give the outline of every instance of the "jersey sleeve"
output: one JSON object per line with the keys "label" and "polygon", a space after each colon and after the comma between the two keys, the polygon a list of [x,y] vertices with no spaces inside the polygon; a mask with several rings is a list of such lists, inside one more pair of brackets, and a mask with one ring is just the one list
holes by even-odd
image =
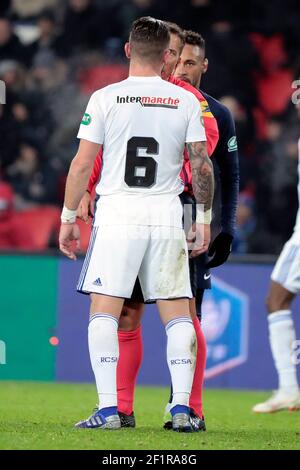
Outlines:
{"label": "jersey sleeve", "polygon": [[202,116],[202,112],[199,103],[195,97],[191,95],[190,97],[191,99],[190,101],[188,126],[187,128],[185,141],[186,143],[191,142],[207,141]]}
{"label": "jersey sleeve", "polygon": [[214,155],[220,172],[222,214],[221,216],[222,230],[234,236],[235,231],[236,215],[238,203],[239,187],[239,162],[237,140],[234,120],[229,110],[225,108],[221,125],[221,138]]}
{"label": "jersey sleeve", "polygon": [[104,132],[105,128],[104,121],[104,116],[99,97],[101,96],[98,91],[91,96],[85,112],[83,116],[77,137],[80,139],[84,139],[97,144],[103,144],[104,138]]}
{"label": "jersey sleeve", "polygon": [[102,159],[103,149],[101,149],[98,154],[94,162],[93,170],[88,183],[87,192],[92,193],[96,184],[97,184],[100,178],[101,171],[102,165]]}
{"label": "jersey sleeve", "polygon": [[212,155],[217,145],[219,138],[219,131],[217,121],[210,110],[209,106],[203,95],[199,92],[200,97],[201,95],[200,101],[202,113],[203,120],[207,141],[207,151],[209,156],[213,156]]}

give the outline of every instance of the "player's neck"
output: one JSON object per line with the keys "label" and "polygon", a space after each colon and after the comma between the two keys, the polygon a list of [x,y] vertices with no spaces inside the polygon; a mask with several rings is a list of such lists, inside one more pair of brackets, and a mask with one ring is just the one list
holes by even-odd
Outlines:
{"label": "player's neck", "polygon": [[156,66],[152,65],[132,64],[130,64],[129,71],[129,76],[146,77],[159,76],[160,78],[161,74],[161,67],[160,65]]}

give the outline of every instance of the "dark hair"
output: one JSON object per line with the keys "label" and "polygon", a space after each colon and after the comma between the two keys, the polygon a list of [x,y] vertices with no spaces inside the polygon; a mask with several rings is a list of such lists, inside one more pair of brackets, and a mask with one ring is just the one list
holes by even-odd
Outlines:
{"label": "dark hair", "polygon": [[158,19],[149,16],[147,17],[142,17],[133,22],[129,38],[132,56],[138,57],[142,60],[155,61],[159,61],[162,59],[163,53],[168,47],[170,36],[169,29],[166,23]]}
{"label": "dark hair", "polygon": [[185,32],[184,30],[185,42],[186,44],[193,45],[197,46],[205,51],[205,41],[201,34],[190,30],[186,30]]}
{"label": "dark hair", "polygon": [[166,22],[167,25],[169,29],[170,33],[178,36],[182,44],[182,48],[184,47],[185,41],[185,35],[184,31],[180,26],[175,23],[171,22]]}

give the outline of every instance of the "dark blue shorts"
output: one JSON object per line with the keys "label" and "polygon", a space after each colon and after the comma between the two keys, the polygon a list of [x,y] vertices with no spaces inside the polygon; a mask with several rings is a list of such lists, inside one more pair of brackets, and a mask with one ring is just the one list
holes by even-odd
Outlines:
{"label": "dark blue shorts", "polygon": [[211,289],[211,275],[209,270],[206,266],[208,259],[207,252],[198,257],[189,260],[190,275],[191,285],[191,289],[194,297],[196,297],[197,290]]}

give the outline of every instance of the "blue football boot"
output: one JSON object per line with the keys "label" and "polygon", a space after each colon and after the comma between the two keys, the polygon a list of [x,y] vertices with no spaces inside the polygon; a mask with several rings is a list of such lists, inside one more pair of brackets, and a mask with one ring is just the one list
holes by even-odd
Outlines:
{"label": "blue football boot", "polygon": [[96,411],[87,419],[79,422],[75,424],[75,428],[88,429],[95,429],[97,428],[115,430],[121,428],[121,423],[120,418],[117,412],[117,407],[110,407],[108,408],[104,408]]}
{"label": "blue football boot", "polygon": [[195,419],[191,418],[190,407],[181,405],[176,405],[171,409],[172,421],[172,430],[176,432],[180,432],[191,433],[200,431],[198,424]]}

